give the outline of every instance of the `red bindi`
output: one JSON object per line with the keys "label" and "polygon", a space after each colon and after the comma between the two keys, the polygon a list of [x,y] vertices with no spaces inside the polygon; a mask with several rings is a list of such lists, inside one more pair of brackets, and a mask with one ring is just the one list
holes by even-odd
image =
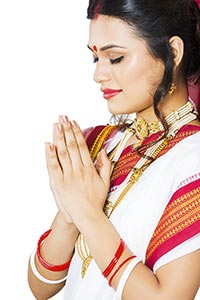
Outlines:
{"label": "red bindi", "polygon": [[96,53],[97,51],[97,46],[95,45],[94,44],[93,49]]}

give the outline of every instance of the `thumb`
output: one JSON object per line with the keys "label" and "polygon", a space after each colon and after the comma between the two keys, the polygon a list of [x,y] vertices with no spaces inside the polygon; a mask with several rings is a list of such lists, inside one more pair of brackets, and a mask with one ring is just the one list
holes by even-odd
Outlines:
{"label": "thumb", "polygon": [[111,168],[111,164],[106,152],[105,149],[103,149],[98,153],[96,163],[96,169],[103,181],[107,188],[109,188],[110,180]]}

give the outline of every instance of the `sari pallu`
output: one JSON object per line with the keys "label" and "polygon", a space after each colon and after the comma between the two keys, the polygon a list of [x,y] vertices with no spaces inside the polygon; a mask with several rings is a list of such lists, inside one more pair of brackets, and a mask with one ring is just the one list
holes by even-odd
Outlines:
{"label": "sari pallu", "polygon": [[[200,198],[199,190],[200,184],[200,131],[183,139],[179,142],[167,152],[152,163],[144,172],[137,183],[135,184],[112,214],[110,220],[113,224],[132,252],[137,256],[155,272],[163,265],[200,248],[199,204],[196,204]],[[69,270],[69,274],[65,289],[65,299],[76,300],[80,300],[84,299],[91,300],[101,299],[102,300],[115,300],[115,291],[108,286],[107,280],[103,277],[93,258],[84,278],[81,277],[81,271],[82,261],[76,252]],[[123,188],[129,179],[127,175],[123,182],[108,195],[116,200]],[[113,135],[109,143],[104,144],[109,153],[120,138],[120,133]],[[165,230],[171,228],[173,234],[175,229],[176,224],[180,230],[176,233],[179,234],[170,236]],[[172,223],[171,227],[167,224],[172,216]],[[182,216],[182,220],[176,217],[177,213]],[[180,229],[183,222],[185,225],[184,230]],[[172,238],[163,239],[164,234]],[[195,221],[191,224],[189,221],[191,217]],[[177,223],[177,218],[181,224]],[[183,211],[181,211],[183,205]]]}

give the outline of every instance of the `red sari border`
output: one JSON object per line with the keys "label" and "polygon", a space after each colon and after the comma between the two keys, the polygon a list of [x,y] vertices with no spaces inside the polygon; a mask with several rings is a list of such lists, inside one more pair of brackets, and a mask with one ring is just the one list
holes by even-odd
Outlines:
{"label": "red sari border", "polygon": [[[133,145],[129,145],[123,150],[121,155],[116,165],[113,173],[111,179],[111,189],[115,188],[117,186],[123,182],[130,171],[133,167],[138,162],[141,157],[141,155],[139,155],[137,151],[133,151],[132,148]],[[200,126],[192,125],[186,125],[181,128],[177,134],[169,143],[159,154],[157,158],[157,159],[163,155],[185,138],[186,138],[200,131]],[[158,139],[161,133],[162,132],[158,132],[153,134],[144,140],[144,145],[154,141]]]}
{"label": "red sari border", "polygon": [[165,210],[155,230],[148,247],[146,255],[146,265],[152,269],[155,264],[157,260],[174,248],[184,242],[191,238],[200,232],[200,179],[190,183],[176,191],[172,197]]}

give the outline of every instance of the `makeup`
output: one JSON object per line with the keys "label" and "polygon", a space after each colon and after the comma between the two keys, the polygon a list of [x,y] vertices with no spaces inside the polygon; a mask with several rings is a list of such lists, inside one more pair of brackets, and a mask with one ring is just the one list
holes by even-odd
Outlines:
{"label": "makeup", "polygon": [[97,51],[97,46],[95,45],[93,45],[93,49],[96,53]]}
{"label": "makeup", "polygon": [[103,97],[108,100],[109,99],[113,97],[118,95],[118,94],[122,92],[121,88],[120,90],[110,89],[101,89],[101,90],[103,93]]}

